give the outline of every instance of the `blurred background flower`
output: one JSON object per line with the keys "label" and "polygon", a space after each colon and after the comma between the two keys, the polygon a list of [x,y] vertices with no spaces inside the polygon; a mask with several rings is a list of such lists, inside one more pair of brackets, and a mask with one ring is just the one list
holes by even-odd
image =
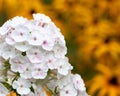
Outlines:
{"label": "blurred background flower", "polygon": [[120,72],[119,74],[120,69],[119,66],[117,66],[113,68],[111,68],[107,66],[102,64],[98,64],[96,67],[96,70],[99,71],[99,74],[95,74],[97,75],[90,81],[89,82],[89,92],[90,92],[92,96],[97,96],[95,95],[100,96],[119,96],[120,94],[120,90],[119,92],[120,88]]}
{"label": "blurred background flower", "polygon": [[19,16],[23,16],[28,18],[31,19],[32,15],[32,13],[43,13],[49,16],[61,30],[61,31],[65,37],[68,49],[68,55],[70,63],[74,66],[74,68],[73,72],[76,72],[82,75],[83,78],[86,82],[87,89],[90,95],[95,96],[119,96],[120,94],[119,89],[120,91],[120,36],[120,0],[0,0],[0,25],[1,25],[7,20],[17,15]]}

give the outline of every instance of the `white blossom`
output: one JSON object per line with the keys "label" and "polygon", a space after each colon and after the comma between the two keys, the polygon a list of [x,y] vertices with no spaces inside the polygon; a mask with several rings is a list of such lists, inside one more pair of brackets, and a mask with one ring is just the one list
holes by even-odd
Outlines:
{"label": "white blossom", "polygon": [[[15,40],[10,36],[12,35],[8,35],[5,40],[7,44],[12,45],[14,45],[16,43]],[[10,34],[11,34],[11,33],[10,32]]]}
{"label": "white blossom", "polygon": [[49,37],[51,36],[44,36],[44,38],[42,44],[42,48],[46,50],[51,51],[53,48],[54,44],[54,40],[51,38]]}
{"label": "white blossom", "polygon": [[47,96],[46,90],[48,90],[53,91],[51,95],[62,96],[89,96],[86,92],[85,86],[83,81],[80,75],[76,74],[75,75],[70,72],[73,68],[69,62],[68,58],[65,56],[67,52],[66,44],[65,41],[64,37],[61,33],[59,27],[58,29],[54,23],[53,23],[49,17],[43,14],[33,14],[33,19],[29,20],[23,17],[17,16],[6,22],[0,28],[0,82],[3,82],[8,84],[7,86],[0,83],[0,96],[7,96],[7,94],[11,92],[8,87],[14,88],[11,90],[16,90],[15,92],[21,96]]}
{"label": "white blossom", "polygon": [[0,26],[0,35],[4,35],[11,31],[12,28],[10,24],[11,21],[9,20],[5,22],[2,26],[1,28]]}
{"label": "white blossom", "polygon": [[91,96],[89,95],[88,95],[86,91],[78,91],[78,95],[76,96]]}
{"label": "white blossom", "polygon": [[6,96],[8,93],[9,92],[7,88],[1,83],[0,84],[0,96]]}
{"label": "white blossom", "polygon": [[23,52],[27,51],[30,47],[31,46],[27,43],[29,42],[18,42],[14,45],[16,49]]}
{"label": "white blossom", "polygon": [[35,46],[40,45],[43,43],[44,37],[42,31],[41,33],[42,29],[41,29],[40,31],[36,30],[32,30],[34,31],[30,32],[30,36],[27,41],[28,41],[30,45],[37,45]]}
{"label": "white blossom", "polygon": [[36,25],[43,27],[44,27],[44,24],[48,24],[51,20],[49,17],[43,14],[33,14],[33,18],[36,22]]}
{"label": "white blossom", "polygon": [[29,21],[25,18],[21,16],[17,16],[13,18],[12,19],[10,23],[10,25],[14,28],[18,26],[19,26],[23,25],[27,22]]}
{"label": "white blossom", "polygon": [[34,65],[30,63],[29,63],[26,68],[24,72],[20,74],[21,77],[27,79],[31,79],[32,77],[32,73],[33,67]]}
{"label": "white blossom", "polygon": [[77,92],[72,84],[70,84],[66,85],[63,89],[60,90],[60,96],[77,96]]}
{"label": "white blossom", "polygon": [[48,67],[41,63],[42,64],[34,64],[33,68],[34,66],[32,73],[32,77],[36,79],[44,79],[47,75]]}
{"label": "white blossom", "polygon": [[65,46],[62,46],[57,44],[57,45],[54,46],[53,50],[55,54],[55,57],[60,58],[64,58],[67,52],[67,50]]}
{"label": "white blossom", "polygon": [[58,59],[56,62],[56,69],[59,71],[57,72],[63,75],[67,75],[70,69],[71,71],[72,67],[68,62],[68,58],[67,57],[63,59]]}
{"label": "white blossom", "polygon": [[28,28],[22,25],[21,26],[17,26],[15,29],[15,30],[12,31],[11,36],[15,41],[16,42],[22,42],[27,40],[29,35],[29,31]]}
{"label": "white blossom", "polygon": [[76,74],[72,76],[72,79],[74,86],[77,90],[84,91],[86,90],[85,87],[84,83],[80,75]]}
{"label": "white blossom", "polygon": [[10,59],[11,69],[12,71],[17,72],[23,73],[26,69],[29,63],[28,59],[27,58],[27,57],[20,55],[19,55],[14,58]]}
{"label": "white blossom", "polygon": [[49,52],[51,53],[47,53],[45,60],[46,64],[47,64],[49,69],[55,69],[56,67],[56,60],[57,60],[54,55],[53,52]]}
{"label": "white blossom", "polygon": [[15,48],[5,43],[4,43],[2,44],[1,45],[1,54],[3,58],[7,60],[7,59],[12,58],[16,55],[15,52]]}
{"label": "white blossom", "polygon": [[30,49],[26,51],[27,56],[29,59],[31,63],[41,63],[43,60],[44,54],[43,50],[38,47],[31,47]]}
{"label": "white blossom", "polygon": [[66,44],[64,38],[61,34],[58,34],[55,38],[55,44],[62,46],[64,46],[65,48]]}
{"label": "white blossom", "polygon": [[57,86],[60,88],[58,89],[63,89],[64,87],[70,83],[72,83],[71,78],[71,73],[70,73],[66,76],[64,76],[60,74],[57,75],[57,80],[58,78],[57,82]]}
{"label": "white blossom", "polygon": [[48,22],[50,23],[46,25],[48,26],[45,26],[44,30],[49,30],[45,32],[49,33],[47,34],[50,35],[53,37],[60,36],[62,36],[62,35],[59,28],[57,28],[55,24],[52,22]]}
{"label": "white blossom", "polygon": [[31,85],[30,81],[22,78],[18,78],[20,79],[14,81],[12,85],[14,89],[16,89],[18,93],[22,95],[27,94],[31,93],[30,92],[30,89]]}
{"label": "white blossom", "polygon": [[28,93],[30,94],[24,95],[20,95],[23,96],[34,96],[36,95],[32,92]]}

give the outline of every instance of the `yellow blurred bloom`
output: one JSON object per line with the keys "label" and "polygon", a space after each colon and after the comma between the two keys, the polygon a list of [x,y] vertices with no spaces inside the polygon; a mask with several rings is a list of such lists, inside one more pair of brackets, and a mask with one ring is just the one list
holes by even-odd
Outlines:
{"label": "yellow blurred bloom", "polygon": [[65,4],[65,0],[61,0],[57,1],[59,0],[54,0],[53,5],[56,10],[66,11]]}
{"label": "yellow blurred bloom", "polygon": [[3,9],[3,1],[5,0],[0,0],[0,13]]}
{"label": "yellow blurred bloom", "polygon": [[60,11],[67,12],[67,13],[71,12],[72,8],[76,6],[79,2],[79,0],[61,0],[57,1],[59,0],[54,0],[53,5],[54,9]]}
{"label": "yellow blurred bloom", "polygon": [[[91,11],[91,13],[92,11],[94,15],[99,15],[97,16],[101,15],[106,9],[106,2],[105,2],[102,0],[80,0],[80,3],[84,6],[90,9]],[[95,13],[96,13],[97,14],[95,14]]]}
{"label": "yellow blurred bloom", "polygon": [[81,31],[86,31],[83,29],[85,29],[89,26],[91,21],[92,21],[92,13],[90,9],[83,6],[79,4],[75,4],[77,5],[71,9],[74,11],[72,11],[70,19],[70,26],[69,26],[71,33],[68,34],[74,33],[72,35],[76,36],[78,39],[81,33]]}
{"label": "yellow blurred bloom", "polygon": [[[120,11],[120,0],[104,0],[102,1],[106,1],[108,9],[107,10],[111,16],[115,16],[114,17],[119,15]],[[98,0],[100,1],[102,0]]]}
{"label": "yellow blurred bloom", "polygon": [[[12,17],[17,15],[20,16],[24,16],[30,19],[32,17],[32,13],[43,12],[45,8],[44,9],[40,1],[38,0],[33,0],[35,1],[31,0],[6,0],[5,2],[7,14],[10,16],[8,17]],[[11,10],[8,10],[9,9]]]}
{"label": "yellow blurred bloom", "polygon": [[8,94],[6,95],[8,96],[17,96],[17,94],[13,91],[12,91]]}
{"label": "yellow blurred bloom", "polygon": [[[120,75],[119,70],[120,72],[120,66],[118,66],[114,68],[110,68],[102,64],[98,64],[96,67],[96,69],[102,74],[98,74],[89,82],[88,86],[89,84],[89,94],[97,96],[119,96],[120,94]],[[94,94],[97,92],[97,95]]]}
{"label": "yellow blurred bloom", "polygon": [[98,21],[100,22],[96,25],[92,25],[86,29],[84,33],[79,37],[81,38],[78,38],[78,43],[79,41],[81,45],[80,46],[80,53],[82,52],[84,57],[87,59],[91,59],[89,58],[94,57],[97,59],[100,59],[102,57],[107,53],[108,53],[114,58],[119,58],[120,50],[119,51],[120,47],[119,41],[118,38],[119,40],[117,33],[116,35],[116,30],[114,28],[111,23],[104,21]]}

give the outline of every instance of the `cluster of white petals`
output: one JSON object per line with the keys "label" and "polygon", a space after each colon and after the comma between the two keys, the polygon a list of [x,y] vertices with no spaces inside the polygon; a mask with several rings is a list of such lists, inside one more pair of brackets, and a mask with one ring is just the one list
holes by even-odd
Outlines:
{"label": "cluster of white petals", "polygon": [[[73,68],[69,62],[67,57],[65,56],[67,52],[67,50],[64,38],[60,31],[60,29],[56,27],[49,17],[44,15],[45,14],[33,14],[33,20],[29,20],[23,17],[19,17],[19,16],[13,18],[4,23],[0,28],[0,96],[5,96],[12,90],[17,91],[15,92],[21,96],[47,96],[46,92],[44,89],[45,86],[49,89],[54,96],[88,96],[82,79],[79,74],[72,74],[71,71]],[[6,85],[10,86],[9,87],[8,89]]]}

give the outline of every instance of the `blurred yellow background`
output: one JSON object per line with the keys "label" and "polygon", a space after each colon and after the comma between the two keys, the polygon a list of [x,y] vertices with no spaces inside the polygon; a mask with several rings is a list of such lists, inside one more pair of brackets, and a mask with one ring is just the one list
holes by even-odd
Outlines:
{"label": "blurred yellow background", "polygon": [[86,84],[88,94],[92,96],[120,96],[120,0],[0,0],[0,25],[1,25],[7,20],[15,16],[23,16],[29,18],[27,19],[31,19],[33,13],[43,13],[49,16],[52,20],[61,30],[61,31],[65,37],[66,42],[68,50],[67,56],[69,57],[69,61],[74,67],[73,73],[79,73],[82,77],[84,80]]}

